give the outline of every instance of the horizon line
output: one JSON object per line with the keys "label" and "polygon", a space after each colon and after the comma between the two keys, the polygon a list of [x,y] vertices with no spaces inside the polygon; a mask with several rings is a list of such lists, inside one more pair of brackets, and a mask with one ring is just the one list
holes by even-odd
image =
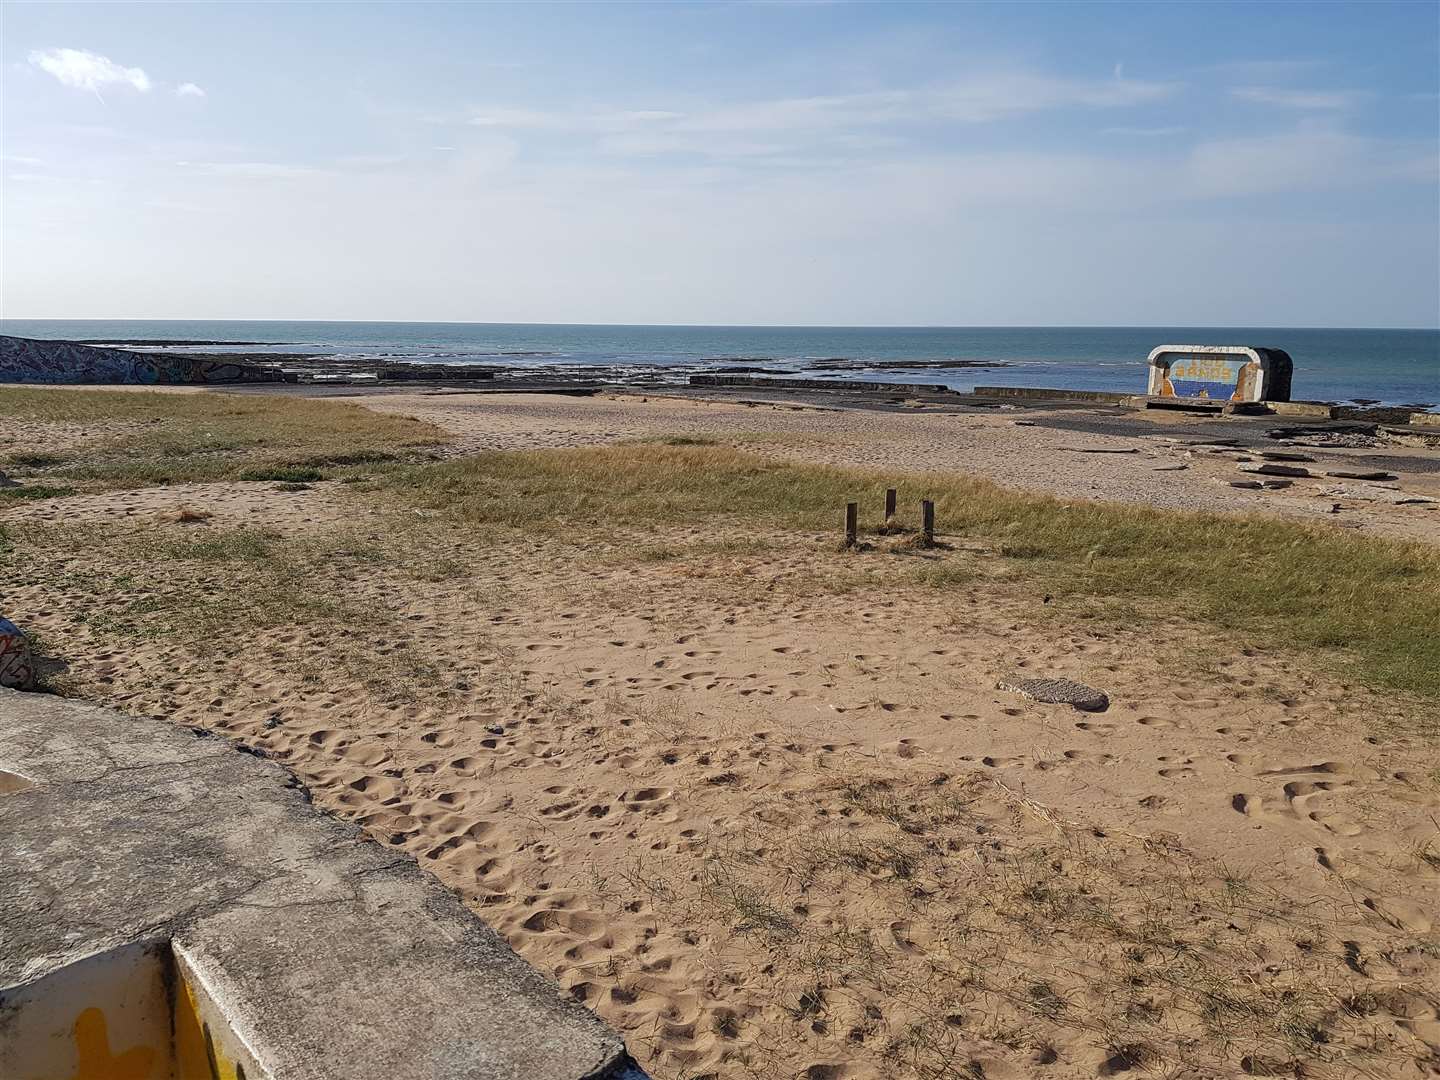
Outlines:
{"label": "horizon line", "polygon": [[1125,323],[936,324],[927,323],[865,324],[780,323],[713,323],[547,322],[482,320],[394,319],[340,319],[260,317],[237,318],[102,316],[6,316],[0,316],[0,324],[11,322],[152,322],[243,323],[316,323],[374,325],[529,326],[541,327],[772,330],[968,330],[1163,329],[1314,330],[1354,330],[1420,332],[1440,332],[1440,324],[1433,326],[1282,325],[1198,323],[1194,324],[1168,323],[1137,324]]}

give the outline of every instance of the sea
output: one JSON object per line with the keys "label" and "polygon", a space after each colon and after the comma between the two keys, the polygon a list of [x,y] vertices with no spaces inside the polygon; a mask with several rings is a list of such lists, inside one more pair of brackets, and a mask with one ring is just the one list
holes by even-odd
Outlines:
{"label": "sea", "polygon": [[[791,327],[386,322],[0,319],[0,333],[25,337],[98,340],[117,343],[179,339],[207,343],[181,347],[199,352],[300,353],[336,358],[337,363],[383,359],[429,363],[503,365],[514,368],[606,368],[640,372],[672,367],[700,371],[732,366],[775,374],[833,379],[943,384],[961,392],[982,384],[1144,392],[1148,352],[1162,344],[1210,344],[1279,347],[1294,359],[1293,399],[1440,408],[1440,330],[1200,327]],[[888,366],[916,360],[941,363],[913,369]]]}

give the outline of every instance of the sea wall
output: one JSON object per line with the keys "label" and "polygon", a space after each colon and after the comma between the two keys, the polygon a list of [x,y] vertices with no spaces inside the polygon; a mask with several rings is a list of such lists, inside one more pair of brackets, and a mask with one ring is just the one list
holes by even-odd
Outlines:
{"label": "sea wall", "polygon": [[292,381],[278,368],[252,364],[81,345],[65,341],[0,336],[0,382],[56,384],[123,384],[156,385],[221,384]]}
{"label": "sea wall", "polygon": [[868,391],[935,394],[951,392],[948,386],[937,384],[926,384],[825,379],[793,378],[720,374],[698,374],[689,376],[689,386],[711,386],[804,389],[813,389],[835,391]]}

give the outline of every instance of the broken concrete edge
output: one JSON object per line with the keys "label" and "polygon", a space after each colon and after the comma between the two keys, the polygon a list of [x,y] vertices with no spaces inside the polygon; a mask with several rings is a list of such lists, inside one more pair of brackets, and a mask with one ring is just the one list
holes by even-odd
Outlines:
{"label": "broken concrete edge", "polygon": [[1122,404],[1134,409],[1163,409],[1212,413],[1227,415],[1264,415],[1295,416],[1320,419],[1334,419],[1340,407],[1328,403],[1287,401],[1229,402],[1220,400],[1142,395],[1126,395]]}
{"label": "broken concrete edge", "polygon": [[1116,392],[1016,386],[974,386],[970,395],[979,398],[1014,398],[1032,400],[1050,400],[1092,402],[1115,405],[1124,405],[1133,395]]}
{"label": "broken concrete edge", "polygon": [[[74,964],[162,941],[214,1011],[216,1037],[233,1060],[253,1059],[250,1080],[461,1080],[606,1080],[643,1078],[616,1032],[562,993],[408,855],[383,848],[350,824],[314,809],[303,786],[283,767],[203,731],[132,718],[106,708],[51,696],[0,690],[0,770],[28,780],[0,792],[0,836],[5,837],[5,872],[0,882],[0,1075],[12,1080],[73,1073],[77,1019],[102,1005],[71,994],[48,1012],[36,1005],[59,987],[98,985],[73,976]],[[39,1068],[23,1056],[40,1045],[72,1055]]]}

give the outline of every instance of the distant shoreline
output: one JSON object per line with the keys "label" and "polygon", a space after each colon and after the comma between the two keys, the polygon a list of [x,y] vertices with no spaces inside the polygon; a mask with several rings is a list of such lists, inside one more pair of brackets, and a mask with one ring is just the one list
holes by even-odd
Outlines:
{"label": "distant shoreline", "polygon": [[1143,393],[1147,353],[1160,344],[1244,344],[1284,348],[1295,359],[1295,399],[1429,409],[1440,399],[1440,330],[1292,329],[1167,327],[1136,328],[919,328],[690,327],[550,324],[299,322],[105,321],[0,319],[0,333],[180,353],[197,358],[275,364],[338,375],[418,365],[466,368],[491,367],[534,377],[576,378],[639,385],[674,381],[683,373],[738,373],[861,382],[894,381],[886,373],[905,372],[904,382],[941,385],[963,392],[982,384]]}

